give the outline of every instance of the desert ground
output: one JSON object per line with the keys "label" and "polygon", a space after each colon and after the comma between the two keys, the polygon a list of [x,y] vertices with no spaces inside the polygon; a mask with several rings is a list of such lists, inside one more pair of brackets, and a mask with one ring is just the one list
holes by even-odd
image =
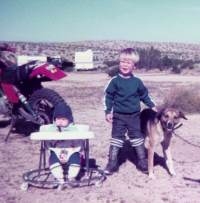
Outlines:
{"label": "desert ground", "polygon": [[[135,203],[160,203],[164,202],[177,203],[194,203],[200,201],[200,135],[199,114],[186,114],[188,120],[183,122],[183,126],[176,131],[176,133],[191,143],[188,143],[177,137],[173,137],[172,147],[175,169],[177,174],[175,177],[171,177],[165,167],[160,145],[156,149],[157,162],[155,168],[156,180],[150,180],[147,175],[137,170],[134,162],[127,160],[121,165],[118,172],[108,177],[103,183],[102,187],[94,187],[96,186],[70,189],[59,191],[52,189],[47,190],[31,187],[26,191],[21,191],[20,186],[23,182],[22,178],[22,174],[30,170],[38,167],[40,142],[30,140],[30,137],[25,137],[19,134],[12,134],[7,143],[4,143],[5,134],[7,129],[0,128],[0,203],[58,203],[77,203],[82,202],[101,203]],[[67,78],[59,81],[45,83],[44,86],[56,90],[71,106],[73,110],[76,123],[89,125],[91,129],[95,134],[95,139],[90,140],[90,157],[95,159],[98,165],[103,169],[107,162],[111,125],[106,122],[104,117],[103,96],[104,87],[110,79],[105,73],[89,72],[76,72],[69,74]],[[137,75],[142,79],[148,88],[151,96],[157,104],[162,104],[163,98],[170,90],[176,86],[180,86],[183,88],[187,86],[200,85],[199,76],[173,75],[166,73],[138,73]],[[127,148],[124,153],[130,153]]]}

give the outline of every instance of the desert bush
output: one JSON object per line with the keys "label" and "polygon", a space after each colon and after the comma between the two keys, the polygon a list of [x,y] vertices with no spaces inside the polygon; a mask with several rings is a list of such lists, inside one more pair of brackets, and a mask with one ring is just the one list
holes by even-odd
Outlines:
{"label": "desert bush", "polygon": [[196,69],[200,70],[200,62],[197,63],[197,62],[193,64],[193,68],[191,69]]}
{"label": "desert bush", "polygon": [[143,49],[139,48],[137,50],[140,56],[140,60],[137,65],[139,69],[140,68],[144,68],[148,70],[155,68],[160,68],[162,64],[161,57],[161,52],[153,47],[152,45],[151,47],[147,49]]}
{"label": "desert bush", "polygon": [[97,66],[97,69],[104,72],[108,70],[108,65],[104,64],[101,64]]}
{"label": "desert bush", "polygon": [[119,65],[114,65],[116,66],[112,66],[107,69],[106,72],[110,77],[112,77],[118,74],[119,70]]}
{"label": "desert bush", "polygon": [[187,69],[185,69],[185,73],[187,73],[195,75],[199,75],[200,73],[200,62],[196,63],[195,62],[192,66]]}
{"label": "desert bush", "polygon": [[193,67],[195,63],[193,60],[181,60],[176,58],[172,59],[168,58],[168,56],[164,56],[162,59],[162,68],[161,66],[160,70],[168,69],[170,68],[172,73],[180,74],[185,69],[193,69]]}
{"label": "desert bush", "polygon": [[173,65],[171,71],[176,74],[180,74],[182,70],[180,65]]}
{"label": "desert bush", "polygon": [[192,69],[193,69],[194,62],[191,60],[186,60],[188,61],[184,61],[181,65],[181,69],[187,69],[185,68]]}
{"label": "desert bush", "polygon": [[119,60],[110,60],[108,61],[104,61],[103,63],[109,67],[115,66],[119,64]]}
{"label": "desert bush", "polygon": [[166,54],[162,59],[162,66],[167,67],[172,67],[173,63],[172,59],[170,59]]}
{"label": "desert bush", "polygon": [[176,108],[181,110],[186,113],[200,113],[200,97],[199,86],[195,86],[191,88],[187,87],[180,87],[174,88],[165,96],[163,104],[164,106],[168,106]]}

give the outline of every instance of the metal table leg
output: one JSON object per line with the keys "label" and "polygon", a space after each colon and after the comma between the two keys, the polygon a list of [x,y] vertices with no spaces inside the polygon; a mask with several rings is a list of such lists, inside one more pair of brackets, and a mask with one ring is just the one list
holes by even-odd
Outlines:
{"label": "metal table leg", "polygon": [[87,175],[89,175],[89,166],[90,168],[89,163],[89,140],[87,140],[89,139],[85,140],[85,154],[86,168]]}
{"label": "metal table leg", "polygon": [[40,152],[40,156],[38,170],[39,168],[38,172],[39,176],[41,171],[43,169],[45,169],[46,165],[46,152],[45,145],[45,141],[42,141],[41,143]]}

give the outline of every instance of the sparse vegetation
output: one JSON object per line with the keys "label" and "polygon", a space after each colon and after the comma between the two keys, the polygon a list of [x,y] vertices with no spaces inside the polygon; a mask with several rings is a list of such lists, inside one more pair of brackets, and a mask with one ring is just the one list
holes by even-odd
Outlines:
{"label": "sparse vegetation", "polygon": [[117,65],[113,66],[112,66],[107,69],[106,72],[110,77],[112,77],[118,74],[119,70],[119,66]]}
{"label": "sparse vegetation", "polygon": [[[98,69],[104,70],[109,73],[109,68],[118,64],[119,53],[121,49],[125,48],[130,47],[137,49],[140,55],[140,61],[138,64],[139,69],[143,68],[144,70],[158,69],[162,71],[165,70],[169,70],[177,74],[181,73],[185,70],[190,70],[195,68],[196,64],[200,64],[200,44],[169,43],[144,42],[124,41],[88,41],[76,42],[54,43],[45,43],[23,42],[6,42],[16,48],[17,54],[22,55],[41,55],[54,56],[59,55],[69,61],[74,63],[74,58],[75,52],[80,50],[84,51],[88,49],[92,49],[94,53],[94,66]],[[73,69],[69,70],[73,72]],[[3,43],[5,42],[0,42],[0,44]]]}
{"label": "sparse vegetation", "polygon": [[184,87],[174,88],[168,93],[164,99],[164,105],[177,108],[181,110],[186,113],[200,113],[200,96],[199,87],[195,86],[193,87]]}
{"label": "sparse vegetation", "polygon": [[113,60],[109,61],[104,61],[104,65],[105,64],[109,67],[115,66],[119,64],[119,60]]}

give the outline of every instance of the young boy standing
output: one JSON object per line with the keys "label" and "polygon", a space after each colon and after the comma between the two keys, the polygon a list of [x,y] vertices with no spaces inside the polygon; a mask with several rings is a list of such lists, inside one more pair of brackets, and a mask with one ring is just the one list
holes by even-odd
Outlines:
{"label": "young boy standing", "polygon": [[142,171],[146,172],[148,168],[144,145],[144,139],[140,127],[140,100],[147,106],[153,109],[155,106],[148,95],[148,91],[141,80],[133,75],[133,70],[135,70],[135,65],[139,60],[139,55],[133,48],[128,48],[121,51],[120,55],[119,74],[112,78],[105,90],[105,106],[106,120],[112,124],[112,136],[110,144],[109,153],[109,157],[107,165],[104,171],[107,175],[110,175],[118,169],[118,155],[120,150],[123,146],[125,139],[126,132],[130,140],[131,146],[135,148],[138,160],[137,167]]}

